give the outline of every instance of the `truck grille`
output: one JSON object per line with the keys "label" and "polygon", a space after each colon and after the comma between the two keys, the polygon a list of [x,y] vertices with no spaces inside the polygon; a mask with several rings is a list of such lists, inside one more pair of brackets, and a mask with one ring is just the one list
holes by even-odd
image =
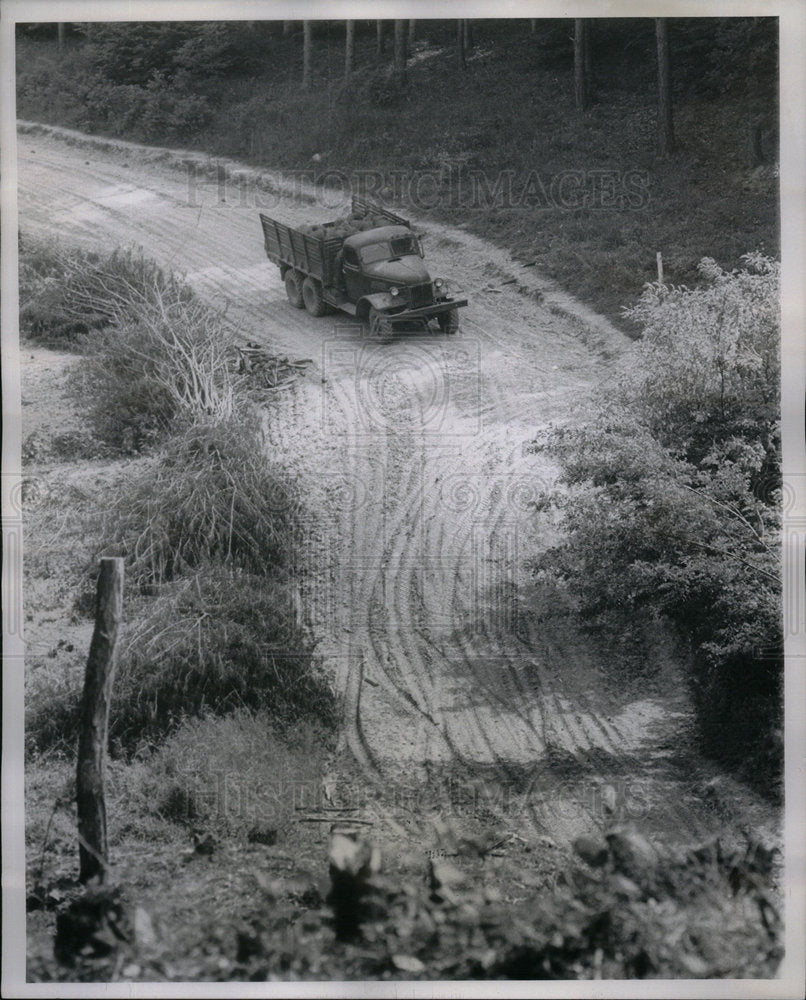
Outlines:
{"label": "truck grille", "polygon": [[431,283],[426,283],[422,284],[409,286],[408,291],[410,308],[417,308],[433,304],[433,292]]}

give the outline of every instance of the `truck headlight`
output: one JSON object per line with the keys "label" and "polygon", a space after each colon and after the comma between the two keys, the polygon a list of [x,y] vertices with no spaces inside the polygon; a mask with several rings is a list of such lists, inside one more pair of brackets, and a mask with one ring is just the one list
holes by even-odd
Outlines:
{"label": "truck headlight", "polygon": [[435,288],[440,289],[442,288],[444,283],[442,279],[435,279],[434,284]]}
{"label": "truck headlight", "polygon": [[398,288],[396,287],[390,287],[389,292],[392,296],[398,296],[400,293]]}

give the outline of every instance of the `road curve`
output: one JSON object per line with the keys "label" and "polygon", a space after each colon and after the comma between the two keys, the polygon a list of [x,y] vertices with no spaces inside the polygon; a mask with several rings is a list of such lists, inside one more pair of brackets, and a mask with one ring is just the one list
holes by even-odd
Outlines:
{"label": "road curve", "polygon": [[560,843],[620,818],[633,818],[659,839],[689,841],[729,825],[760,828],[772,822],[763,804],[732,783],[729,809],[715,810],[701,790],[715,772],[693,750],[690,713],[674,663],[667,664],[666,684],[642,696],[631,689],[613,690],[595,646],[569,626],[549,626],[535,615],[524,561],[540,549],[530,505],[555,474],[551,465],[527,448],[537,429],[552,420],[584,417],[588,393],[629,348],[629,339],[496,248],[468,234],[420,221],[430,270],[456,279],[471,299],[456,337],[414,334],[379,344],[346,316],[315,319],[289,305],[277,270],[264,257],[257,214],[259,207],[291,224],[318,220],[338,211],[274,193],[270,205],[254,171],[204,157],[82,138],[56,130],[24,128],[18,135],[19,226],[24,231],[98,248],[135,245],[166,267],[182,272],[202,296],[223,306],[242,336],[283,353],[314,360],[308,375],[266,415],[275,454],[303,479],[311,512],[299,573],[303,613],[345,697],[345,767],[386,788],[415,787],[436,802],[449,782],[477,783],[493,820],[525,835],[543,834]]}

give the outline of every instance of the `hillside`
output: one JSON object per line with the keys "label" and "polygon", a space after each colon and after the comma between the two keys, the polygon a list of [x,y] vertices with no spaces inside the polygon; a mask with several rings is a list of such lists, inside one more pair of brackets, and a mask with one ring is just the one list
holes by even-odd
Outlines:
{"label": "hillside", "polygon": [[527,21],[475,21],[465,70],[458,69],[453,21],[418,21],[404,88],[391,73],[391,37],[380,57],[373,22],[357,22],[354,73],[349,83],[344,80],[344,30],[342,22],[318,22],[312,39],[312,77],[309,92],[301,90],[302,44],[300,25],[284,38],[278,22],[262,22],[194,37],[171,59],[147,32],[121,56],[114,36],[69,34],[61,55],[48,34],[19,32],[17,116],[162,145],[184,146],[236,158],[261,167],[304,173],[308,183],[361,187],[495,241],[630,332],[637,332],[620,314],[657,275],[655,254],[661,251],[666,282],[696,284],[698,260],[708,255],[730,269],[751,249],[778,255],[776,68],[773,19],[670,21],[676,151],[670,159],[656,157],[656,98],[653,21],[596,21],[591,30],[592,102],[585,112],[574,109],[573,55],[567,23],[540,20],[533,35]]}

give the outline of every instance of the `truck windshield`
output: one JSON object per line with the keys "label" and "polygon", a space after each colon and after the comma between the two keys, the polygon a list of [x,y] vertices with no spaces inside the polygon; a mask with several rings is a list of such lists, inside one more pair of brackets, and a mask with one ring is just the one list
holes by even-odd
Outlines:
{"label": "truck windshield", "polygon": [[362,262],[367,264],[390,259],[406,255],[419,255],[419,246],[415,237],[397,237],[389,242],[381,242],[363,247],[360,251]]}

